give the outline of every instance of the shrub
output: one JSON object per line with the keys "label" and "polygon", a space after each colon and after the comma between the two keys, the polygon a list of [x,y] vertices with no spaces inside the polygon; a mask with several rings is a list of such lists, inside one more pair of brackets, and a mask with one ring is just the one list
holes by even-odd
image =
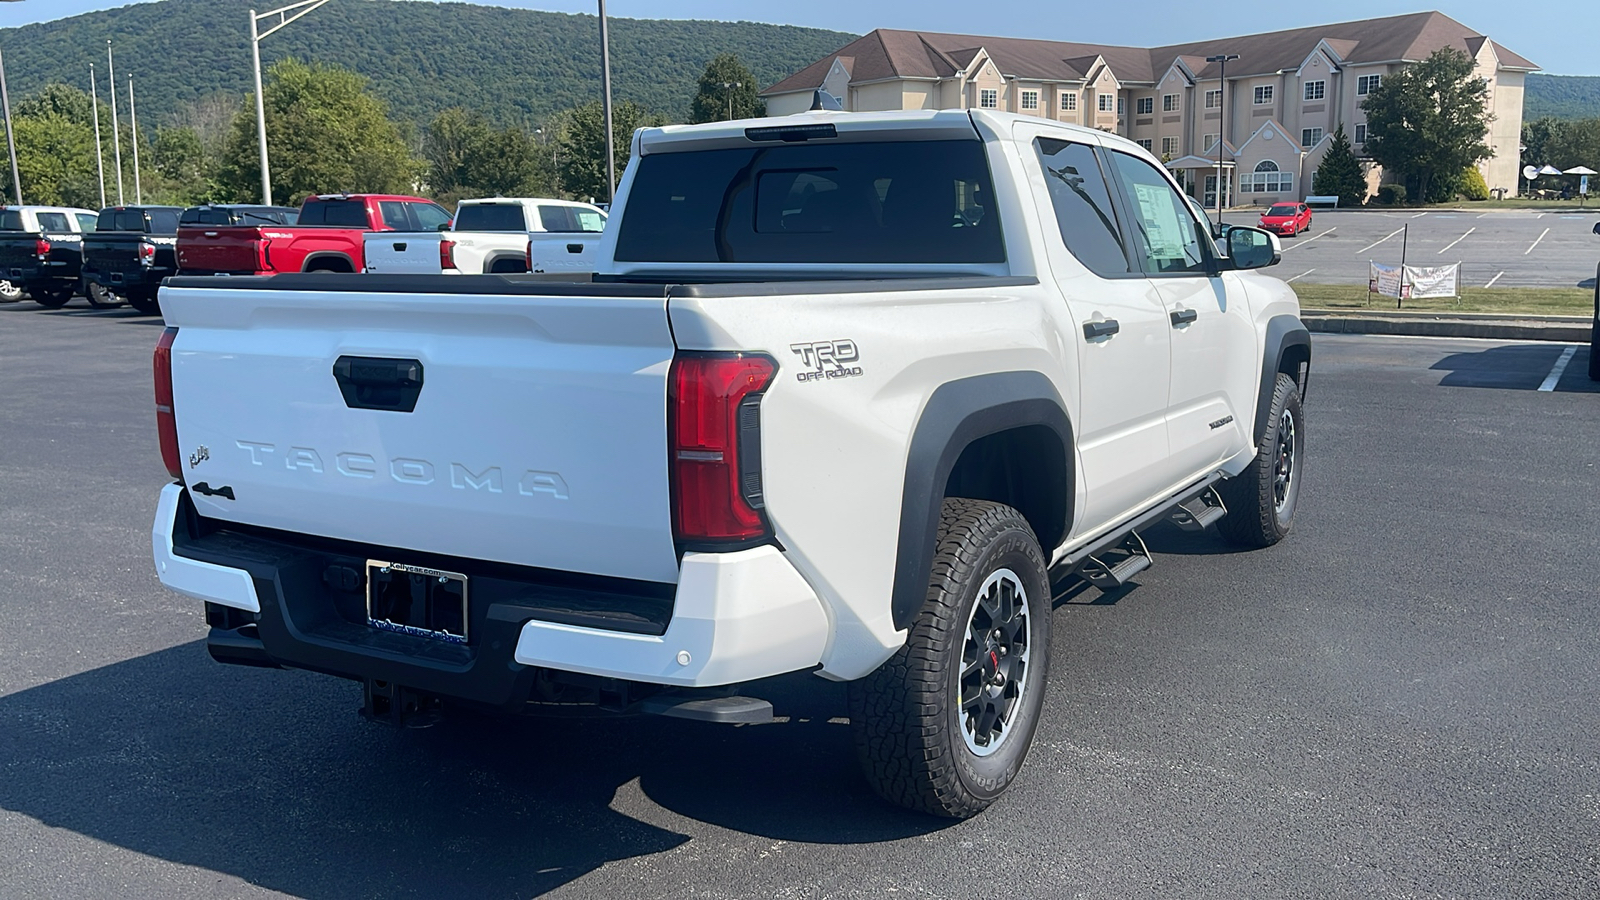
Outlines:
{"label": "shrub", "polygon": [[1489,199],[1489,190],[1483,175],[1477,167],[1469,167],[1464,172],[1460,184],[1460,192],[1463,198],[1469,201],[1485,201]]}
{"label": "shrub", "polygon": [[1404,204],[1407,193],[1404,185],[1395,183],[1381,185],[1378,189],[1376,199],[1379,204],[1391,206],[1396,206]]}

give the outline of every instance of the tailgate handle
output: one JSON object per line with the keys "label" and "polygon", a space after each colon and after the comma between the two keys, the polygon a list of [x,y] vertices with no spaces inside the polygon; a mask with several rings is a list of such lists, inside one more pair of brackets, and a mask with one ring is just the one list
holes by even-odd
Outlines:
{"label": "tailgate handle", "polygon": [[570,243],[566,245],[568,253],[578,254],[583,252],[584,245],[580,243]]}
{"label": "tailgate handle", "polygon": [[332,370],[348,408],[404,412],[409,413],[414,410],[423,384],[423,367],[419,360],[406,359],[341,356],[335,362]]}
{"label": "tailgate handle", "polygon": [[407,246],[407,242],[397,242],[393,244],[394,250],[402,252],[406,250]]}

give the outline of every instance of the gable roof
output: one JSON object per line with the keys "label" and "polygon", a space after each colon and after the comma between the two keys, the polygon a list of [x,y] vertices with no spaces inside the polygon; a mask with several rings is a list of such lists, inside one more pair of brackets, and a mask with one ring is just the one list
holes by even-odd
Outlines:
{"label": "gable roof", "polygon": [[[1220,51],[1240,55],[1228,69],[1239,78],[1297,69],[1321,41],[1326,43],[1346,65],[1420,60],[1441,47],[1452,47],[1474,55],[1487,38],[1442,13],[1433,11],[1150,48],[888,29],[877,29],[761,92],[768,95],[818,88],[835,54],[856,57],[851,80],[863,82],[893,78],[945,78],[968,66],[981,48],[1004,75],[1022,80],[1073,81],[1083,80],[1096,58],[1103,58],[1121,84],[1152,83],[1179,58],[1198,80],[1217,79],[1219,65],[1205,62],[1205,57]],[[1491,41],[1503,68],[1536,70],[1539,66]]]}

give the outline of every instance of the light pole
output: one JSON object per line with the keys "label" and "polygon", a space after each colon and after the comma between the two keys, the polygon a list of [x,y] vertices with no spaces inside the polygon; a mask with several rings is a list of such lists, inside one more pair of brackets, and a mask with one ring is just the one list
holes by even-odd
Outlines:
{"label": "light pole", "polygon": [[[259,41],[329,1],[327,0],[302,0],[258,15],[254,9],[250,10],[250,33],[253,63],[263,204],[268,205],[272,204],[262,81],[262,72],[259,49]],[[264,30],[260,30],[260,23],[275,16],[279,21]]]}
{"label": "light pole", "polygon": [[133,75],[129,75],[129,93],[130,127],[133,150],[134,178],[135,186],[136,205],[142,205],[142,190],[140,178],[140,170],[137,125],[134,97]]}
{"label": "light pole", "polygon": [[96,144],[96,157],[99,188],[100,208],[106,208],[105,178],[103,168],[103,153],[100,126],[98,115],[98,105],[96,79],[94,66],[91,62],[90,70],[92,115]]}
{"label": "light pole", "polygon": [[727,91],[728,109],[728,120],[733,120],[733,99],[732,92],[736,89],[742,88],[742,83],[737,83],[725,82],[720,85]]}
{"label": "light pole", "polygon": [[1217,143],[1217,160],[1216,196],[1218,225],[1222,225],[1224,188],[1223,173],[1223,155],[1227,132],[1226,80],[1225,76],[1226,62],[1240,58],[1238,54],[1221,54],[1207,57],[1206,62],[1220,63],[1219,80],[1219,96],[1220,114],[1219,135]]}
{"label": "light pole", "polygon": [[602,58],[603,100],[607,153],[607,185],[606,198],[608,203],[612,200],[616,184],[614,143],[608,34],[608,26],[604,0],[598,0]]}
{"label": "light pole", "polygon": [[122,159],[120,153],[120,133],[116,102],[116,93],[111,43],[108,38],[108,73],[109,95],[111,107],[115,170],[116,175],[118,206],[125,204],[122,168]]}
{"label": "light pole", "polygon": [[0,103],[3,103],[9,153],[13,184],[17,205],[23,204],[13,127],[4,72],[3,57],[0,57]]}

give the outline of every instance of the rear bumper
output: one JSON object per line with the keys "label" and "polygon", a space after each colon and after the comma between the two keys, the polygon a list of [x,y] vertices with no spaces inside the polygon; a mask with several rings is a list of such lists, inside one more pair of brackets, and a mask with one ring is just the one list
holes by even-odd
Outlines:
{"label": "rear bumper", "polygon": [[158,287],[164,279],[175,274],[174,270],[164,267],[155,267],[130,270],[113,270],[109,271],[86,268],[82,270],[82,280],[97,283],[110,288],[121,288]]}
{"label": "rear bumper", "polygon": [[[575,582],[515,581],[501,568],[486,563],[479,578],[468,561],[457,561],[473,582],[468,645],[377,630],[365,624],[365,591],[328,574],[360,565],[363,553],[407,554],[313,539],[223,529],[204,535],[180,484],[164,487],[152,529],[152,551],[162,584],[188,596],[239,612],[211,634],[212,655],[224,661],[301,668],[357,680],[377,680],[511,710],[526,702],[540,669],[663,685],[705,687],[740,683],[818,665],[829,639],[829,620],[814,592],[773,546],[725,554],[685,554],[677,587],[656,585],[633,596],[598,579]],[[628,605],[636,597],[640,616],[592,611]],[[611,628],[583,624],[611,614]]]}

